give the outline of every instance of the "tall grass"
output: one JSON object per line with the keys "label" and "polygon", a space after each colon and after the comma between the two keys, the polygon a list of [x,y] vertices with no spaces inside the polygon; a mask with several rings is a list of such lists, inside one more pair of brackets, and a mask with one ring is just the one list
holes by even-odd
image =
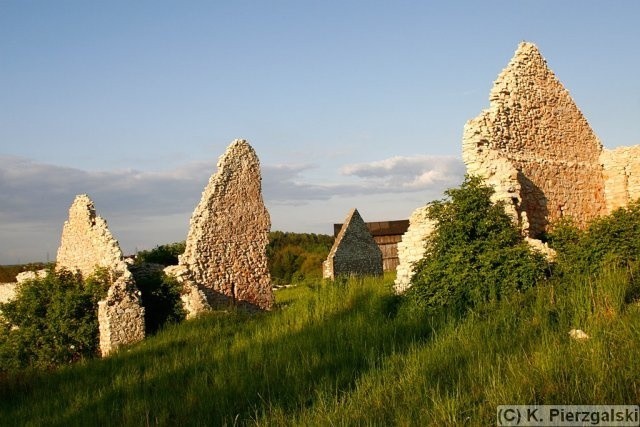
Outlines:
{"label": "tall grass", "polygon": [[[441,313],[427,317],[391,293],[391,278],[351,280],[344,284],[311,285],[279,290],[275,311],[252,316],[240,312],[216,313],[164,329],[158,334],[105,360],[89,362],[48,373],[32,373],[0,379],[0,424],[13,425],[355,425],[425,425],[494,424],[497,404],[637,403],[640,399],[640,365],[637,356],[640,345],[640,308],[635,300],[635,278],[628,270],[611,268],[595,276],[577,274],[560,282],[552,280],[502,303],[481,307],[460,320]],[[591,338],[581,342],[569,339],[568,330],[582,328]]]}

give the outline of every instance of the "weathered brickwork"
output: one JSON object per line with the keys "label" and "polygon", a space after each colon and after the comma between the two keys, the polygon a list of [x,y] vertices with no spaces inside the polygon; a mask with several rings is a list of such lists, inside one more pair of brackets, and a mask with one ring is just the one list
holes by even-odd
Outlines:
{"label": "weathered brickwork", "polygon": [[10,301],[15,298],[17,283],[0,283],[0,303],[5,303]]}
{"label": "weathered brickwork", "polygon": [[640,196],[640,145],[629,147],[622,147],[612,150],[603,150],[600,158],[604,168],[605,192],[608,212],[611,212],[617,208],[626,206],[629,202],[637,200]]}
{"label": "weathered brickwork", "polygon": [[140,294],[130,273],[116,279],[109,289],[107,298],[98,302],[99,341],[101,353],[103,357],[107,355],[122,345],[138,342],[145,338],[145,326],[144,309],[141,305]]}
{"label": "weathered brickwork", "polygon": [[69,211],[69,218],[64,225],[56,264],[56,268],[80,272],[85,278],[94,274],[97,268],[105,268],[110,273],[112,282],[106,299],[98,302],[98,316],[101,354],[105,356],[124,344],[134,343],[143,339],[145,332],[144,309],[141,303],[140,293],[136,287],[134,279],[126,264],[118,243],[109,231],[106,221],[96,214],[94,204],[87,195],[79,195],[75,199]]}
{"label": "weathered brickwork", "polygon": [[409,220],[410,224],[407,232],[403,235],[400,243],[398,243],[398,250],[399,264],[397,268],[397,274],[394,286],[396,293],[403,293],[411,286],[410,281],[414,274],[413,269],[415,263],[424,257],[425,251],[425,239],[430,235],[434,228],[435,223],[427,217],[428,206],[424,206],[415,210],[412,214]]}
{"label": "weathered brickwork", "polygon": [[78,271],[85,277],[92,275],[97,268],[106,268],[117,275],[127,271],[127,267],[124,261],[122,252],[117,241],[112,235],[105,220],[96,214],[94,203],[86,194],[77,195],[69,210],[69,217],[63,227],[61,243],[57,253],[56,264],[57,269],[66,269],[72,271]]}
{"label": "weathered brickwork", "polygon": [[180,258],[179,278],[185,287],[183,298],[190,317],[207,308],[233,303],[250,308],[271,309],[273,302],[273,294],[266,254],[266,248],[271,224],[269,214],[262,199],[260,163],[254,149],[244,140],[234,140],[218,161],[218,171],[212,175],[192,216],[184,254]]}
{"label": "weathered brickwork", "polygon": [[[465,124],[463,136],[463,158],[469,174],[482,176],[495,190],[493,202],[503,201],[507,212],[521,229],[528,243],[552,260],[556,253],[538,239],[547,229],[548,225],[563,217],[571,217],[580,226],[640,197],[640,146],[624,147],[614,150],[604,150],[601,143],[572,99],[569,93],[557,79],[534,44],[521,43],[506,68],[500,73],[491,90],[489,108]],[[410,266],[417,259],[408,254],[412,246],[417,250],[424,246],[424,240],[433,227],[423,214],[426,207],[417,210],[412,217],[411,225],[398,248],[400,260],[395,290],[402,292],[409,286],[412,273]]]}
{"label": "weathered brickwork", "polygon": [[[465,125],[463,140],[463,157],[469,172],[503,181],[506,185],[498,187],[498,196],[516,208],[523,231],[530,237],[537,237],[545,231],[548,224],[564,216],[571,216],[580,226],[607,212],[605,198],[603,173],[599,158],[602,151],[602,145],[567,91],[548,67],[535,45],[528,43],[521,43],[512,59],[496,80],[490,94],[490,107]],[[496,158],[508,161],[503,175],[494,173]]]}
{"label": "weathered brickwork", "polygon": [[353,209],[346,218],[327,257],[323,264],[323,278],[333,279],[343,275],[347,276],[383,275],[383,268],[382,253],[362,218],[356,209]]}

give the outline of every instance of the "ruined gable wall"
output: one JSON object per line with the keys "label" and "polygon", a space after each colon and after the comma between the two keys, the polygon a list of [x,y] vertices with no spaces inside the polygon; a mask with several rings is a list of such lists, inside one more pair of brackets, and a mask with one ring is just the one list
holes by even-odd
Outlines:
{"label": "ruined gable wall", "polygon": [[180,265],[186,268],[190,279],[202,288],[210,302],[215,304],[231,300],[252,305],[264,309],[270,309],[273,303],[273,295],[267,262],[266,249],[271,222],[262,198],[260,165],[255,150],[244,140],[235,140],[219,159],[217,173],[212,175],[192,216],[184,254],[180,258]]}
{"label": "ruined gable wall", "polygon": [[383,275],[383,268],[382,253],[365,223],[356,209],[353,209],[346,218],[340,231],[323,265],[323,277],[333,279],[341,275]]}
{"label": "ruined gable wall", "polygon": [[88,277],[95,272],[96,267],[103,267],[120,274],[124,274],[127,269],[126,264],[123,259],[123,255],[118,243],[109,230],[106,221],[96,214],[94,204],[88,196],[83,194],[76,197],[69,210],[69,219],[64,223],[60,246],[57,253],[56,268],[60,269],[64,268],[71,271],[79,270],[84,277]]}
{"label": "ruined gable wall", "polygon": [[607,208],[609,213],[618,208],[626,206],[630,202],[637,200],[640,196],[640,145],[629,147],[622,147],[612,150],[603,150],[600,160],[604,167],[605,193]]}
{"label": "ruined gable wall", "polygon": [[[513,58],[495,82],[490,97],[490,107],[465,125],[463,141],[463,159],[470,170],[486,177],[487,158],[506,158],[518,172],[517,181],[520,187],[517,210],[526,214],[524,227],[527,234],[535,237],[544,232],[548,223],[564,216],[571,216],[581,225],[606,212],[603,172],[599,159],[602,147],[599,141],[566,90],[547,66],[546,62],[532,43],[521,43]],[[508,188],[496,188],[499,193],[508,193]]]}
{"label": "ruined gable wall", "polygon": [[411,279],[414,273],[413,268],[415,263],[424,257],[425,251],[425,240],[433,231],[436,223],[427,217],[428,205],[415,210],[409,219],[410,223],[408,230],[402,237],[401,241],[398,245],[398,250],[399,264],[397,268],[397,274],[394,287],[396,293],[403,293],[411,287]]}
{"label": "ruined gable wall", "polygon": [[110,272],[113,282],[110,287],[106,299],[98,302],[99,342],[102,356],[106,356],[122,345],[141,341],[145,335],[144,309],[141,300],[140,293],[136,287],[134,279],[125,262],[119,245],[109,230],[106,221],[97,215],[92,200],[86,195],[78,195],[70,207],[68,220],[64,224],[60,246],[58,250],[56,269],[78,270],[86,278],[95,272],[96,267],[106,268]]}

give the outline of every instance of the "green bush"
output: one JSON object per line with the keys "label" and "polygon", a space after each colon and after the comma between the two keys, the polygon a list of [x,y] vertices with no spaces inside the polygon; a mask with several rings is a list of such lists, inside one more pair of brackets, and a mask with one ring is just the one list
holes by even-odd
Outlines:
{"label": "green bush", "polygon": [[427,238],[424,258],[416,264],[409,294],[420,306],[433,310],[444,308],[456,315],[462,315],[470,309],[489,302],[495,302],[510,294],[531,288],[544,277],[547,264],[542,255],[532,252],[500,203],[491,203],[493,189],[485,185],[479,177],[467,176],[460,188],[446,190],[448,199],[432,202],[428,210],[428,217],[437,223],[434,232]]}
{"label": "green bush", "polygon": [[606,264],[627,267],[640,262],[640,201],[636,201],[623,208],[617,209],[610,215],[595,219],[585,230],[580,230],[570,218],[555,224],[549,235],[549,241],[551,245],[558,253],[558,260],[557,271],[562,274],[566,274],[574,272],[585,272],[594,273]]}
{"label": "green bush", "polygon": [[79,274],[73,274],[67,271],[56,272],[51,269],[45,278],[27,281],[19,285],[15,300],[0,305],[3,320],[0,326],[0,370],[15,370],[29,367],[50,368],[92,356],[97,353],[98,339],[97,302],[106,295],[109,278],[102,270],[84,282]]}

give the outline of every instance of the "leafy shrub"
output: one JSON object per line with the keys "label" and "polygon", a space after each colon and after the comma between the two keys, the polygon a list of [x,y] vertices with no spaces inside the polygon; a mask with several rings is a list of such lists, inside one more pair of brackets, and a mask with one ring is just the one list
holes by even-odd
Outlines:
{"label": "leafy shrub", "polygon": [[3,320],[0,326],[0,370],[14,370],[27,367],[50,368],[96,355],[98,345],[97,302],[106,295],[109,279],[105,271],[100,271],[84,282],[79,274],[74,274],[67,271],[56,272],[51,269],[45,278],[27,281],[19,285],[15,299],[8,303],[0,304]]}
{"label": "leafy shrub", "polygon": [[178,264],[178,256],[182,254],[185,250],[186,243],[183,241],[157,246],[150,250],[144,250],[137,253],[136,260],[136,264],[149,263],[154,263],[166,266]]}
{"label": "leafy shrub", "polygon": [[562,274],[573,272],[587,272],[594,273],[606,264],[612,264],[626,267],[640,262],[640,200],[630,204],[626,207],[615,210],[612,214],[595,219],[585,230],[580,230],[571,219],[564,220],[554,225],[549,235],[550,244],[558,253],[558,272]]}
{"label": "leafy shrub", "polygon": [[446,190],[448,199],[432,202],[428,210],[428,217],[437,222],[434,232],[426,239],[425,257],[416,264],[409,295],[421,306],[433,311],[443,307],[456,315],[462,315],[470,309],[486,303],[498,301],[510,294],[531,288],[544,277],[547,264],[542,255],[532,252],[500,203],[494,204],[491,200],[493,189],[485,185],[479,177],[467,176],[460,188]]}

